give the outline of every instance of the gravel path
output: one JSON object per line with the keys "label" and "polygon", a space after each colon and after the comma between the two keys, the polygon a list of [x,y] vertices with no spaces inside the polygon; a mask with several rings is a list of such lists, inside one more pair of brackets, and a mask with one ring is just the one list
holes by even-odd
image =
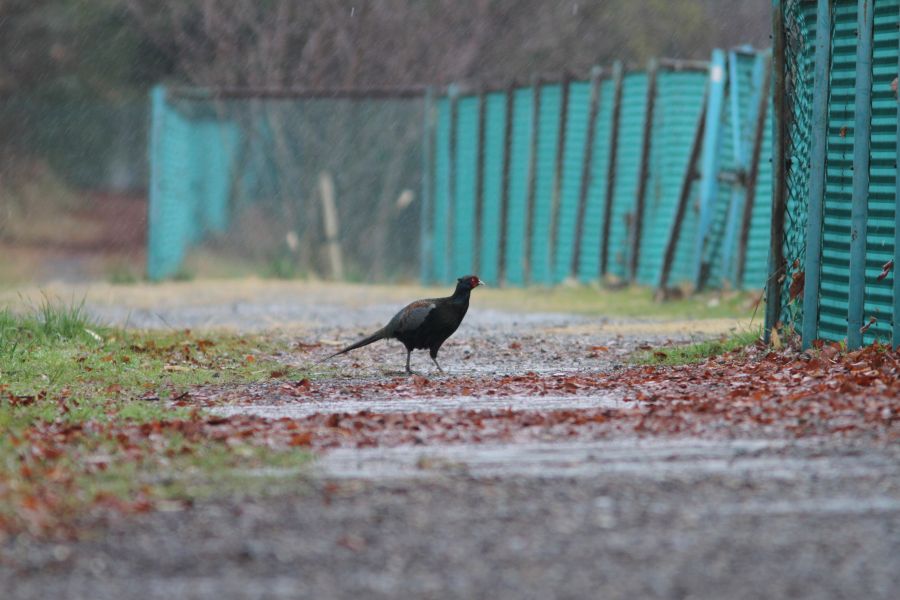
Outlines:
{"label": "gravel path", "polygon": [[[10,599],[247,598],[894,598],[900,579],[900,447],[854,439],[817,439],[645,437],[624,433],[604,439],[335,449],[320,455],[310,473],[282,472],[279,490],[265,497],[232,497],[200,502],[192,510],[119,518],[91,538],[71,543],[40,543],[22,538],[5,544],[0,553],[0,587]],[[640,346],[691,337],[690,326],[655,334],[644,323],[610,320],[478,310],[476,302],[469,319],[440,355],[450,378],[535,373],[601,372],[618,368],[627,354]],[[383,390],[364,398],[291,398],[264,384],[241,389],[237,400],[216,407],[223,414],[301,417],[321,413],[454,411],[462,407],[540,410],[640,406],[624,398],[598,394],[490,397],[477,391],[470,396],[399,398]],[[197,327],[230,313],[242,329],[256,330],[274,318],[303,343],[350,339],[384,320],[397,306],[387,301],[345,317],[341,307],[356,305],[346,298],[311,296],[292,303],[245,299],[237,311],[222,303],[165,308],[162,320],[175,327]],[[395,377],[404,355],[397,345],[370,347],[336,362],[333,386],[362,385]],[[155,313],[137,314],[132,306],[91,305],[98,314],[131,314],[132,324],[152,327]],[[305,365],[328,347],[283,359]]]}
{"label": "gravel path", "polygon": [[633,441],[586,446],[459,449],[446,452],[432,448],[425,455],[408,448],[389,451],[336,452],[322,459],[312,483],[297,493],[248,502],[232,499],[204,503],[185,513],[151,515],[114,525],[102,538],[68,546],[21,546],[15,550],[22,569],[7,569],[0,581],[11,598],[530,598],[894,598],[900,578],[900,465],[897,449],[778,442],[702,443],[691,441],[657,443]]}

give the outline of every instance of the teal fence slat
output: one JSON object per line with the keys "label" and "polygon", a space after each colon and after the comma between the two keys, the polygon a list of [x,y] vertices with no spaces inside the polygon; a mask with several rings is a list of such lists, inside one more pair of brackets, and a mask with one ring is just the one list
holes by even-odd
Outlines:
{"label": "teal fence slat", "polygon": [[533,132],[532,116],[533,106],[533,91],[529,88],[519,88],[514,91],[512,125],[510,148],[509,183],[507,205],[507,229],[504,267],[506,283],[513,285],[523,285],[525,274],[525,234],[530,170],[531,148]]}
{"label": "teal fence slat", "polygon": [[499,261],[500,257],[501,223],[502,212],[503,174],[505,149],[507,97],[505,93],[490,93],[485,96],[484,118],[482,178],[482,196],[481,241],[479,261],[479,276],[486,281],[493,283],[498,281],[500,268]]}
{"label": "teal fence slat", "polygon": [[825,195],[824,200],[823,238],[819,319],[820,337],[841,341],[846,338],[849,290],[850,236],[850,213],[853,171],[855,82],[856,60],[856,1],[841,0],[833,4],[832,58],[830,72],[830,95],[828,111],[828,124]]}
{"label": "teal fence slat", "polygon": [[451,168],[450,164],[451,124],[451,101],[447,98],[442,98],[436,102],[437,114],[435,131],[434,172],[434,191],[433,198],[434,206],[433,253],[432,257],[434,262],[433,271],[436,283],[448,283],[451,279],[451,270],[449,262],[450,250],[449,228],[450,222],[450,192],[451,188],[450,177]]}
{"label": "teal fence slat", "polygon": [[[677,72],[662,70],[657,74],[657,96],[654,109],[653,132],[650,160],[650,179],[646,194],[640,257],[637,281],[642,284],[653,285],[659,280],[661,266],[671,224],[674,218],[683,177],[688,164],[690,151],[706,85],[706,74],[699,72]],[[670,278],[672,283],[680,283],[690,278],[687,256],[682,252],[680,261],[676,260]],[[686,221],[682,226],[682,231],[689,231],[694,221]]]}
{"label": "teal fence slat", "polygon": [[583,182],[582,178],[590,108],[591,82],[571,82],[569,88],[566,129],[561,178],[554,263],[554,282],[561,282],[571,275],[572,258],[578,226],[577,220]]}
{"label": "teal fence slat", "polygon": [[578,261],[578,279],[583,282],[596,281],[599,277],[601,251],[600,247],[603,224],[605,198],[609,165],[615,87],[612,79],[605,79],[599,83],[599,104],[595,120],[595,129],[587,194],[585,200],[584,221],[581,225],[582,229],[582,239]]}
{"label": "teal fence slat", "polygon": [[[832,29],[826,34],[830,49],[830,65],[827,73],[829,90],[822,133],[825,139],[826,155],[821,248],[809,247],[808,252],[820,252],[820,276],[818,289],[806,289],[806,300],[818,300],[818,321],[807,321],[803,343],[808,344],[815,338],[838,341],[846,339],[851,345],[889,340],[896,335],[893,308],[895,301],[892,275],[882,277],[883,266],[895,256],[897,185],[898,102],[890,84],[897,76],[900,17],[900,3],[896,0],[862,3],[855,0],[835,0],[830,3],[780,0],[782,11],[790,17],[786,30],[798,38],[787,57],[787,71],[796,73],[787,103],[791,109],[792,149],[787,181],[789,200],[785,247],[796,251],[785,255],[789,265],[782,295],[781,322],[797,328],[804,308],[788,300],[786,289],[792,278],[790,262],[800,258],[795,240],[803,235],[799,220],[791,221],[792,215],[804,215],[805,206],[798,200],[807,192],[803,169],[810,159],[810,147],[799,124],[810,124],[812,85],[811,70],[816,10],[827,10],[830,4]],[[875,7],[868,16],[874,19],[871,72],[857,58],[862,7]],[[869,88],[857,89],[858,76],[863,83],[871,75],[871,100],[866,103],[865,94]],[[870,110],[870,131],[867,136],[857,121]],[[852,241],[854,227],[865,235],[861,243]],[[864,222],[852,223],[852,214],[865,215]],[[856,261],[856,279],[851,279],[851,261]],[[857,166],[867,163],[869,168],[862,173]],[[848,321],[853,306],[853,323]]]}
{"label": "teal fence slat", "polygon": [[863,343],[881,342],[890,343],[893,327],[893,291],[891,278],[878,279],[884,265],[894,257],[894,214],[896,206],[897,116],[896,98],[890,84],[898,75],[898,28],[900,24],[900,2],[882,0],[875,3],[874,24],[870,169],[870,183],[868,201],[866,252],[864,321],[875,320],[865,333]]}
{"label": "teal fence slat", "polygon": [[610,217],[607,272],[615,277],[622,278],[626,277],[629,257],[629,244],[640,171],[643,131],[646,124],[646,89],[648,81],[647,73],[628,73],[624,79],[617,156],[617,171]]}
{"label": "teal fence slat", "polygon": [[541,86],[540,92],[537,140],[537,153],[535,159],[535,173],[533,211],[531,225],[530,277],[532,283],[545,284],[552,283],[550,236],[552,221],[553,200],[559,137],[559,126],[562,97],[562,86],[558,84]]}
{"label": "teal fence slat", "polygon": [[465,96],[457,100],[454,168],[453,229],[451,259],[452,279],[473,273],[476,228],[475,219],[478,170],[479,114],[479,98],[475,96]]}
{"label": "teal fence slat", "polygon": [[166,91],[161,85],[151,91],[152,121],[150,148],[151,178],[148,225],[147,274],[152,281],[175,275],[180,270],[189,245],[196,236],[196,203],[192,190],[196,176],[191,148],[191,128],[186,118],[168,102]]}
{"label": "teal fence slat", "polygon": [[750,234],[748,238],[745,259],[743,280],[741,284],[742,289],[758,290],[764,288],[766,283],[766,261],[770,239],[771,212],[772,204],[771,199],[773,182],[771,153],[772,145],[773,109],[769,100],[763,131],[754,199],[750,225]]}

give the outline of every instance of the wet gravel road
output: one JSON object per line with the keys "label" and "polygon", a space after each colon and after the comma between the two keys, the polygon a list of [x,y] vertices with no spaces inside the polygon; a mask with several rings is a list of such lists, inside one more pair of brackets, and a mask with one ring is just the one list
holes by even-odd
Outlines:
{"label": "wet gravel road", "polygon": [[[900,580],[900,447],[859,438],[797,439],[721,434],[706,438],[645,436],[620,433],[595,439],[334,449],[321,454],[309,472],[282,472],[279,490],[266,497],[234,497],[202,501],[189,510],[113,519],[109,527],[79,542],[42,543],[21,539],[6,544],[0,554],[0,596],[13,599],[64,598],[537,598],[895,598]],[[691,337],[691,328],[660,324],[656,334],[646,323],[476,310],[440,356],[451,377],[523,372],[560,373],[615,370],[636,347]],[[263,385],[249,401],[228,403],[215,409],[223,412],[298,417],[317,412],[404,411],[412,406],[387,394],[361,398],[298,402],[276,397]],[[351,338],[392,312],[387,302],[337,323],[338,297],[329,308],[294,307],[291,314],[275,315],[282,324],[297,318],[293,335],[304,343]],[[593,407],[630,400],[597,395],[489,398],[476,392],[473,398],[418,399],[414,410],[453,411],[462,403],[515,410]],[[338,361],[336,378],[361,383],[395,377],[404,357],[400,348],[377,346]],[[196,327],[228,306],[212,304],[182,312],[169,307],[163,318],[175,327]],[[126,313],[130,307],[96,306],[98,314]],[[272,302],[244,311],[272,317]],[[249,319],[245,329],[266,327],[262,320]],[[284,359],[307,362],[314,353]],[[316,318],[295,317],[304,310]]]}
{"label": "wet gravel road", "polygon": [[323,459],[312,482],[297,493],[244,503],[235,499],[204,503],[184,513],[150,515],[118,524],[101,538],[69,546],[20,546],[21,569],[4,569],[3,588],[15,598],[629,598],[894,598],[900,580],[900,464],[897,449],[772,442],[630,441],[559,448],[535,446],[417,451],[406,447],[379,457],[379,451],[341,452]]}

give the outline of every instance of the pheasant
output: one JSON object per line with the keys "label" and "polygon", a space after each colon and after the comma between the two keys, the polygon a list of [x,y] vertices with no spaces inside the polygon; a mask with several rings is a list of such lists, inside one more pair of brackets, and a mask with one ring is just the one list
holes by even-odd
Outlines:
{"label": "pheasant", "polygon": [[474,275],[468,275],[458,279],[454,293],[448,297],[418,300],[409,304],[398,312],[387,325],[365,338],[323,359],[326,360],[370,344],[382,339],[397,339],[405,345],[407,351],[406,364],[406,372],[411,375],[410,358],[413,349],[428,349],[431,357],[438,370],[444,372],[437,360],[437,354],[443,343],[457,330],[468,310],[471,290],[485,283]]}

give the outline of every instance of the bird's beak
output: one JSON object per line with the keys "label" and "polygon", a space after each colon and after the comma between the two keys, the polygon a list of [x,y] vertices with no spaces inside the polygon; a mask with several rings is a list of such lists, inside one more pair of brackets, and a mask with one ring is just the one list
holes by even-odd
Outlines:
{"label": "bird's beak", "polygon": [[478,285],[481,286],[487,286],[486,282],[483,282],[485,281],[479,279],[478,281]]}

